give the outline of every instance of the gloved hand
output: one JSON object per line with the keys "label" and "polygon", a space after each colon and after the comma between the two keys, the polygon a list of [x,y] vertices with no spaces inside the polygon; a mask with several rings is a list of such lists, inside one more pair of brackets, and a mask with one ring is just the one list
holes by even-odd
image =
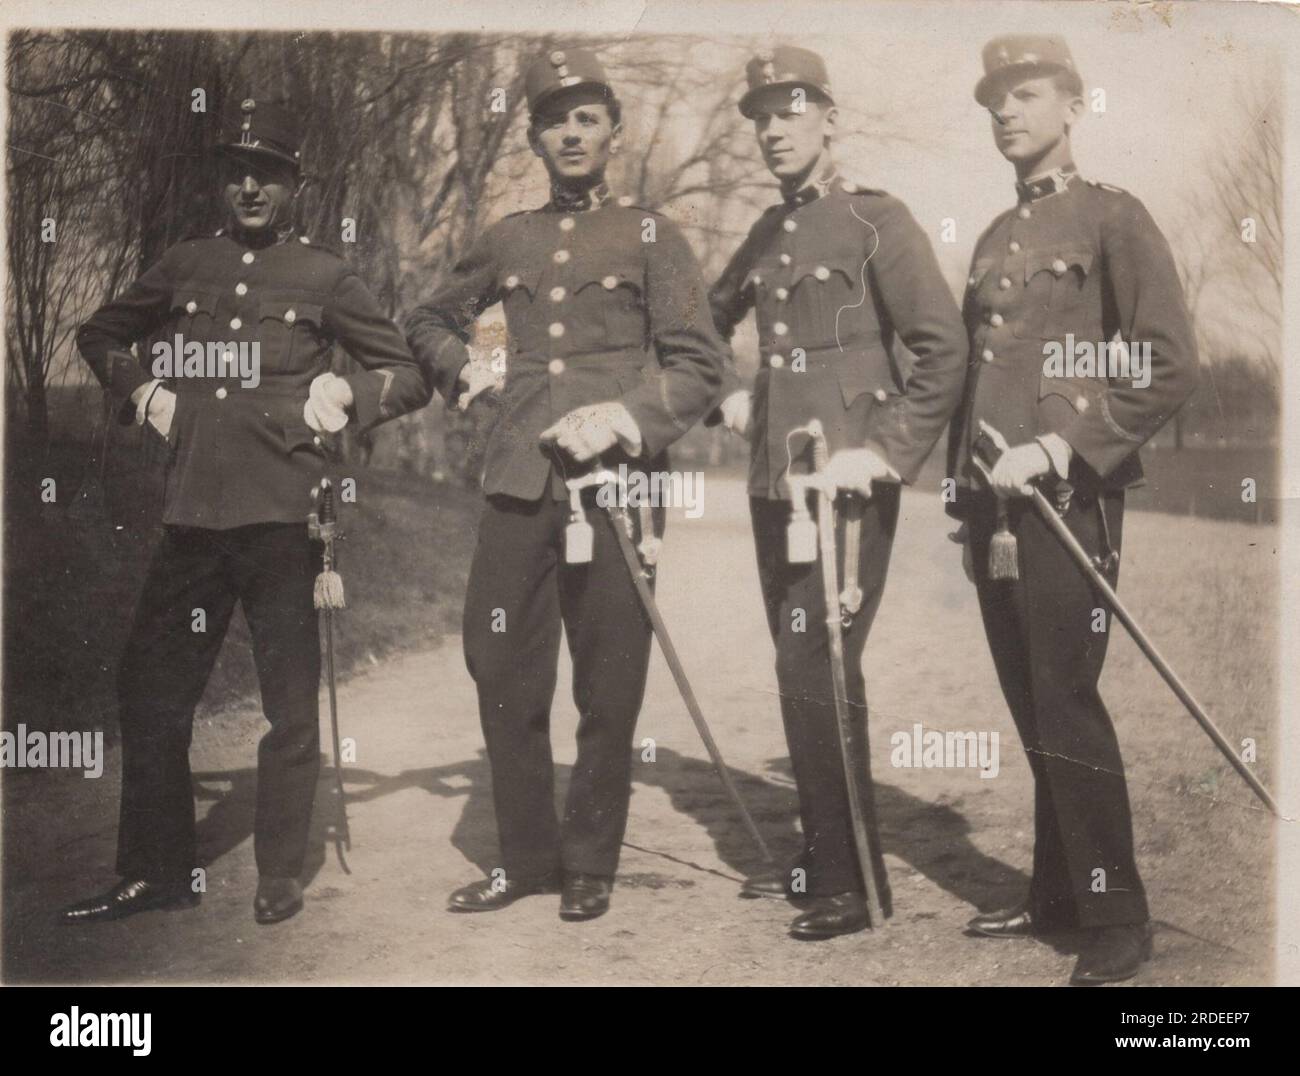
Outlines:
{"label": "gloved hand", "polygon": [[473,400],[485,391],[500,392],[504,386],[505,376],[504,364],[494,360],[472,359],[462,366],[458,376],[458,382],[460,386],[457,402],[458,409],[463,412],[467,410]]}
{"label": "gloved hand", "polygon": [[160,386],[148,396],[148,413],[140,417],[149,423],[162,437],[167,438],[173,423],[176,405],[176,394],[167,388]]}
{"label": "gloved hand", "polygon": [[728,430],[745,440],[749,439],[751,419],[751,393],[744,389],[731,393],[720,405],[723,423]]}
{"label": "gloved hand", "polygon": [[865,497],[870,497],[872,482],[878,480],[898,482],[902,479],[883,457],[871,448],[841,449],[830,456],[826,471],[826,482],[832,489],[859,493]]}
{"label": "gloved hand", "polygon": [[544,443],[553,443],[579,462],[585,462],[598,457],[618,443],[632,456],[639,456],[642,445],[641,433],[634,420],[623,404],[613,401],[578,408],[570,412],[542,433],[539,439]]}
{"label": "gloved hand", "polygon": [[353,404],[354,400],[350,384],[344,379],[338,377],[331,372],[326,372],[313,379],[310,387],[308,400],[304,406],[303,414],[305,422],[313,431],[335,433],[343,428],[349,420],[345,409]]}

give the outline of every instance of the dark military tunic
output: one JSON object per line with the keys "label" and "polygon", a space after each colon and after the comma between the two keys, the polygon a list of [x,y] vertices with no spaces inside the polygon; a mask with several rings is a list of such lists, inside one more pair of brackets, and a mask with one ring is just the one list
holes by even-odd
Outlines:
{"label": "dark military tunic", "polygon": [[[754,444],[749,485],[751,496],[789,499],[782,477],[788,463],[786,434],[815,416],[823,422],[830,448],[871,446],[911,482],[947,423],[960,383],[966,344],[952,299],[926,236],[903,203],[882,191],[866,189],[836,178],[820,198],[814,185],[796,200],[772,207],[761,217],[712,290],[711,301],[717,326],[727,337],[751,307],[756,311],[761,364],[754,386]],[[899,359],[900,342],[916,356],[910,371]],[[739,385],[732,373],[724,395]],[[805,446],[800,438],[790,448],[797,453]]]}
{"label": "dark military tunic", "polygon": [[468,358],[466,347],[474,320],[489,306],[502,302],[510,340],[500,414],[486,450],[484,492],[531,500],[543,496],[550,475],[553,496],[566,497],[562,477],[537,437],[564,414],[583,405],[616,400],[624,404],[641,431],[644,459],[652,460],[707,412],[715,403],[724,351],[710,321],[703,282],[687,242],[672,221],[620,198],[584,212],[564,212],[555,207],[508,216],[486,232],[435,296],[412,313],[406,323],[413,351],[434,370],[437,386],[451,401],[457,396],[456,377]]}
{"label": "dark military tunic", "polygon": [[[1163,426],[1194,389],[1197,373],[1195,339],[1169,246],[1140,200],[1121,190],[1084,181],[1072,172],[1052,188],[1050,178],[996,220],[977,244],[962,312],[971,336],[970,370],[960,422],[953,425],[948,473],[957,477],[960,490],[970,489],[969,447],[982,419],[1001,431],[1013,446],[1046,433],[1060,433],[1105,488],[1126,488],[1142,478],[1138,448]],[[1138,388],[1122,378],[1056,375],[1045,371],[1045,344],[1067,344],[1067,335],[1098,348],[1118,336],[1127,343],[1151,345],[1151,384]]]}
{"label": "dark military tunic", "polygon": [[[958,403],[967,344],[959,313],[926,237],[902,202],[880,191],[863,189],[838,179],[814,186],[762,215],[710,294],[715,322],[727,336],[751,306],[756,310],[761,354],[752,407],[751,513],[764,600],[774,643],[782,716],[798,790],[805,847],[797,865],[806,871],[807,894],[826,897],[863,888],[852,834],[834,705],[820,564],[789,564],[785,536],[791,512],[786,475],[791,466],[808,471],[809,438],[793,432],[817,417],[825,429],[830,450],[871,446],[908,481],[913,480]],[[855,558],[864,601],[844,632],[846,684],[855,731],[850,748],[871,830],[876,828],[870,781],[866,695],[860,659],[883,591],[899,510],[899,486],[879,481],[862,511],[861,540],[845,557]],[[872,863],[886,909],[891,905],[883,860]],[[895,351],[901,342],[916,356],[909,368]],[[845,528],[841,519],[836,548],[845,548]],[[740,386],[732,370],[725,393]]]}
{"label": "dark military tunic", "polygon": [[[397,328],[383,314],[361,280],[339,257],[292,237],[249,245],[223,234],[177,243],[119,297],[99,308],[77,333],[78,348],[129,422],[136,409],[129,395],[152,378],[153,355],[136,360],[127,349],[156,331],[168,345],[199,342],[206,353],[200,366],[166,379],[177,397],[169,444],[162,540],[153,554],[120,664],[118,682],[122,753],[122,783],[117,870],[126,880],[188,881],[197,861],[194,803],[188,757],[192,720],[237,604],[249,625],[268,731],[259,743],[254,852],[262,876],[292,879],[303,871],[319,765],[318,701],[321,654],[312,585],[321,566],[319,543],[310,542],[305,524],[312,490],[325,469],[329,437],[313,433],[302,416],[311,380],[328,369],[330,348],[340,342],[366,370],[348,376],[355,399],[354,421],[361,429],[425,404],[432,392]],[[260,347],[257,385],[242,384],[238,362],[207,367],[207,344],[254,344]]]}
{"label": "dark military tunic", "polygon": [[360,430],[424,405],[432,392],[399,332],[352,269],[336,255],[296,237],[253,248],[221,234],[174,245],[122,295],[101,307],[77,332],[78,347],[100,381],[121,402],[152,377],[152,356],[137,360],[126,350],[135,342],[160,331],[162,340],[171,345],[178,335],[185,342],[260,345],[260,384],[242,386],[234,363],[231,376],[170,377],[165,384],[177,394],[175,415],[167,439],[174,450],[166,474],[164,523],[222,529],[263,522],[303,522],[312,488],[323,474],[330,438],[313,433],[302,418],[311,380],[329,369],[330,350],[337,341],[366,369],[347,376],[355,398],[355,424]]}
{"label": "dark military tunic", "polygon": [[[605,465],[651,471],[668,467],[664,449],[716,404],[726,349],[710,322],[704,280],[684,239],[671,221],[628,202],[612,203],[602,186],[578,206],[556,206],[507,217],[486,232],[440,290],[406,319],[413,351],[433,369],[438,388],[454,402],[472,323],[491,303],[503,302],[509,335],[509,349],[499,417],[487,446],[482,514],[466,597],[463,638],[467,665],[476,683],[482,728],[489,757],[502,865],[510,879],[553,877],[558,873],[615,874],[630,798],[631,742],[644,691],[651,632],[605,510],[594,505],[594,488],[583,499],[594,542],[589,564],[565,561],[565,528],[570,519],[564,478],[588,467],[562,462],[537,442],[542,432],[576,407],[620,401],[639,427],[643,452],[635,460],[617,448],[604,454]],[[576,757],[563,818],[556,818],[549,723],[563,625],[573,664],[573,694],[580,716]]]}
{"label": "dark military tunic", "polygon": [[[981,418],[999,430],[1013,446],[1048,433],[1058,433],[1073,449],[1068,476],[1047,475],[1041,483],[1086,551],[1103,559],[1112,585],[1117,582],[1123,525],[1124,490],[1142,477],[1137,449],[1170,418],[1196,387],[1197,361],[1193,331],[1168,245],[1140,201],[1123,191],[1083,181],[1069,170],[1020,187],[1019,205],[998,218],[977,244],[963,310],[973,349],[962,411],[949,440],[949,473],[958,478],[957,496],[947,510],[967,520],[982,617],[1000,682],[1035,777],[1035,844],[1029,908],[1042,930],[1146,922],[1149,913],[1134,854],[1130,807],[1119,744],[1098,687],[1113,619],[1107,615],[1104,632],[1094,630],[1094,611],[1105,606],[1088,580],[1026,500],[1009,501],[1009,525],[1018,542],[1019,580],[990,580],[988,572],[989,545],[996,526],[996,499],[971,475],[970,448]],[[1095,348],[1117,336],[1133,348],[1150,343],[1150,384],[1143,388],[1122,377],[1063,377],[1045,362],[1045,347],[1067,343],[1067,334]]]}

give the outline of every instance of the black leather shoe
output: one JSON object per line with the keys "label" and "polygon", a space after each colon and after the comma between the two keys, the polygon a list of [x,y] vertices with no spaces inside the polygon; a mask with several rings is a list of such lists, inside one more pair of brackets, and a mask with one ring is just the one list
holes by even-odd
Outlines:
{"label": "black leather shoe", "polygon": [[448,901],[448,910],[456,912],[483,912],[499,910],[508,906],[520,898],[541,893],[556,892],[558,888],[554,878],[498,879],[482,879],[453,891]]}
{"label": "black leather shoe", "polygon": [[1127,980],[1135,975],[1143,962],[1152,959],[1152,942],[1149,924],[1111,926],[1094,929],[1082,950],[1070,981],[1073,985],[1089,985]]}
{"label": "black leather shoe", "polygon": [[260,877],[254,903],[255,921],[263,925],[276,923],[287,919],[298,913],[303,908],[303,892],[302,887],[297,878]]}
{"label": "black leather shoe", "polygon": [[790,936],[803,940],[818,940],[866,930],[870,924],[869,915],[863,893],[849,892],[827,897],[814,898],[810,908],[792,922],[789,930]]}
{"label": "black leather shoe", "polygon": [[608,877],[576,873],[565,877],[559,915],[565,921],[576,921],[592,919],[601,916],[608,911],[614,880]]}
{"label": "black leather shoe", "polygon": [[149,910],[170,908],[193,907],[199,904],[200,895],[191,889],[188,881],[162,883],[136,879],[122,881],[106,892],[64,908],[59,916],[64,924],[77,924],[101,922],[120,919]]}
{"label": "black leather shoe", "polygon": [[1021,904],[1012,908],[980,915],[973,918],[967,924],[968,931],[988,937],[1001,938],[1033,936],[1039,931],[1027,904]]}
{"label": "black leather shoe", "polygon": [[795,870],[800,869],[797,861],[784,871],[777,870],[769,871],[746,878],[741,887],[739,897],[746,899],[791,899],[798,895],[792,892],[791,885]]}

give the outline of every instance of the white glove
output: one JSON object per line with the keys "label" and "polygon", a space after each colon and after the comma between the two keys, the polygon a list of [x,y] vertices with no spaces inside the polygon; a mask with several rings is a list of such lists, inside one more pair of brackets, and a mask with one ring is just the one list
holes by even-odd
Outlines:
{"label": "white glove", "polygon": [[636,456],[641,453],[642,441],[640,429],[623,404],[613,401],[578,408],[570,412],[542,433],[539,439],[545,443],[554,443],[579,462],[585,462],[598,457],[618,442],[629,455]]}
{"label": "white glove", "polygon": [[720,404],[723,423],[727,430],[744,439],[749,440],[751,416],[751,395],[749,391],[741,389],[731,394]]}
{"label": "white glove", "polygon": [[148,422],[163,438],[167,438],[173,423],[176,405],[176,394],[167,388],[159,386],[156,390],[146,386],[145,398],[149,401],[147,414],[141,413],[139,407],[143,400],[137,402],[137,422]]}
{"label": "white glove", "polygon": [[339,378],[331,372],[326,372],[313,379],[310,387],[308,400],[304,405],[303,413],[304,421],[313,431],[335,433],[343,428],[349,420],[345,410],[354,402],[351,386],[346,380]]}
{"label": "white glove", "polygon": [[474,399],[485,391],[500,392],[504,386],[505,376],[504,364],[492,360],[471,359],[462,366],[458,376],[458,382],[461,387],[457,402],[459,411],[466,411]]}
{"label": "white glove", "polygon": [[872,481],[882,480],[898,482],[902,479],[883,457],[870,448],[840,449],[829,458],[826,473],[826,483],[833,489],[855,492],[870,498]]}

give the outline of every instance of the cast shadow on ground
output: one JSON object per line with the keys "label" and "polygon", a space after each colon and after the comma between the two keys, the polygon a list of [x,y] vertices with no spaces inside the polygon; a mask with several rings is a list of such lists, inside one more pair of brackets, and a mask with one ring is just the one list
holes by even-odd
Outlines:
{"label": "cast shadow on ground", "polygon": [[[1016,903],[1028,889],[1027,875],[978,849],[969,839],[970,825],[957,805],[928,802],[878,780],[876,793],[884,850],[979,912]],[[464,806],[446,839],[431,828],[426,846],[411,852],[426,858],[444,838],[485,875],[499,865],[490,773],[483,751],[477,757],[443,766],[406,770],[390,775],[345,765],[344,777],[349,805],[363,804],[412,788],[445,798],[464,797]],[[764,863],[709,762],[659,746],[652,763],[634,754],[631,817],[637,817],[637,787],[657,787],[666,793],[674,811],[690,818],[701,828],[735,881],[764,869]],[[252,835],[257,772],[251,769],[195,773],[196,796],[213,804],[199,824],[200,863],[212,864]],[[779,866],[789,863],[799,851],[798,802],[787,758],[769,759],[764,777],[729,767],[732,778]],[[324,764],[317,793],[303,882],[308,885],[332,851],[332,770]],[[644,853],[664,857],[696,870],[722,873],[653,847],[653,841],[632,845]],[[351,825],[356,858],[364,855],[364,843],[384,836],[359,830],[355,813]],[[557,813],[568,782],[570,766],[556,766]]]}

